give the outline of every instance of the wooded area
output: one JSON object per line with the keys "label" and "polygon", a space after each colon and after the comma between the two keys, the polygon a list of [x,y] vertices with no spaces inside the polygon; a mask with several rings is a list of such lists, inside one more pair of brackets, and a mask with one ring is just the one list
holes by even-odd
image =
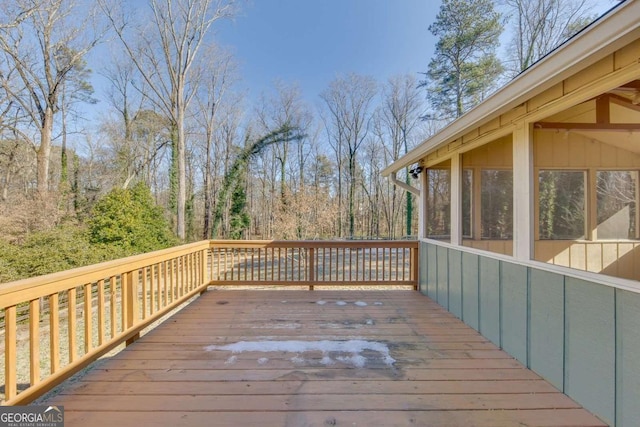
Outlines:
{"label": "wooded area", "polygon": [[[252,106],[241,94],[236,58],[212,37],[216,22],[237,15],[240,5],[232,0],[151,0],[134,5],[116,0],[0,0],[0,223],[0,282],[206,238],[281,239],[398,238],[417,234],[417,209],[413,209],[412,196],[381,177],[380,171],[446,123],[481,101],[504,79],[525,68],[591,19],[586,0],[566,1],[506,2],[444,0],[430,32],[441,38],[422,83],[412,75],[391,76],[386,82],[355,74],[337,76],[320,94],[316,107],[305,100],[295,82],[279,81]],[[518,47],[503,64],[495,56],[505,17],[515,29],[512,44]],[[91,87],[94,73],[107,82],[104,88]],[[418,186],[408,173],[398,178]],[[450,52],[456,53],[454,64],[445,63]]]}

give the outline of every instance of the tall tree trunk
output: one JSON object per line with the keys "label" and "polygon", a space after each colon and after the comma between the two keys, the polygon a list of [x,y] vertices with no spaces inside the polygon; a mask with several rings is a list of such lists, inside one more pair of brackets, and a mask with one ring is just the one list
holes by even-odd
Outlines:
{"label": "tall tree trunk", "polygon": [[206,156],[204,178],[204,215],[203,238],[205,240],[210,238],[211,205],[211,187],[210,183],[211,177],[211,137],[210,132],[207,132],[206,152]]}
{"label": "tall tree trunk", "polygon": [[41,197],[45,196],[49,190],[49,163],[51,151],[51,142],[53,122],[53,111],[50,107],[46,107],[44,113],[41,130],[40,146],[37,151],[37,188],[38,192]]}
{"label": "tall tree trunk", "polygon": [[354,206],[355,184],[355,159],[352,155],[349,161],[350,184],[349,187],[349,198],[348,202],[349,228],[350,237],[353,238],[354,236],[355,220]]}

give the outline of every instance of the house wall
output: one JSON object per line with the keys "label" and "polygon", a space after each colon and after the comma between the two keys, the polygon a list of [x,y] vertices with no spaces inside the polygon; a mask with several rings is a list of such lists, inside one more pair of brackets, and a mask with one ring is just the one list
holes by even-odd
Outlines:
{"label": "house wall", "polygon": [[[601,133],[593,137],[573,131],[533,130],[532,126],[536,121],[594,122],[596,118],[596,102],[589,100],[607,91],[640,77],[640,39],[624,47],[514,108],[487,122],[432,152],[422,159],[423,166],[429,167],[460,155],[462,168],[503,167],[513,168],[514,146],[525,147],[527,142],[522,143],[522,134],[532,142],[532,182],[522,182],[517,190],[515,186],[526,171],[514,169],[514,190],[520,194],[532,193],[532,206],[526,206],[514,199],[514,208],[537,213],[537,174],[539,168],[576,168],[596,170],[596,168],[640,168],[640,145],[625,149],[624,132],[610,131],[605,144],[597,139],[605,137]],[[463,246],[516,256],[520,259],[535,259],[559,265],[616,275],[620,277],[638,279],[640,256],[636,252],[637,244],[631,241],[613,243],[587,240],[570,244],[565,241],[541,241],[537,239],[538,227],[536,220],[532,219],[533,241],[530,245],[508,241],[484,241],[479,238],[479,217],[475,214],[474,239],[462,239]],[[611,122],[637,122],[637,114],[611,103]],[[478,213],[479,193],[476,187],[475,209]],[[514,228],[514,236],[523,236],[524,227],[519,232]],[[522,247],[530,248],[524,258]],[[519,226],[530,228],[524,220]],[[520,252],[515,254],[516,245]]]}
{"label": "house wall", "polygon": [[[540,169],[586,170],[593,179],[597,170],[615,169],[640,170],[640,155],[630,143],[625,144],[631,149],[625,149],[609,144],[609,138],[616,144],[627,132],[610,132],[606,134],[597,134],[599,138],[607,138],[606,143],[593,137],[589,137],[589,133],[578,134],[573,131],[535,130],[533,134],[534,166],[534,173],[536,177]],[[538,240],[538,223],[536,214],[535,229],[535,244],[534,259],[540,261],[562,266],[634,280],[640,279],[640,241],[629,240],[621,241],[586,240]],[[591,240],[595,233],[595,209],[587,214],[587,234]],[[538,198],[537,178],[534,201],[535,205],[534,212],[538,212]],[[595,208],[595,192],[588,190],[591,201],[591,206]],[[562,118],[571,120],[572,115],[569,110]],[[556,117],[548,120],[554,121],[561,117]],[[580,106],[579,111],[585,110]]]}
{"label": "house wall", "polygon": [[594,97],[605,91],[618,86],[636,78],[640,75],[640,40],[636,40],[587,68],[562,81],[530,99],[519,106],[489,121],[427,155],[422,161],[427,167],[440,162],[457,152],[465,152],[503,136],[512,134],[518,124],[540,120],[563,111],[569,107],[578,104]]}
{"label": "house wall", "polygon": [[522,363],[534,371],[610,425],[621,426],[636,426],[640,416],[640,367],[640,328],[640,287],[635,283],[617,287],[596,279],[591,275],[534,262],[519,262],[511,258],[426,240],[420,242],[420,266],[419,289]]}

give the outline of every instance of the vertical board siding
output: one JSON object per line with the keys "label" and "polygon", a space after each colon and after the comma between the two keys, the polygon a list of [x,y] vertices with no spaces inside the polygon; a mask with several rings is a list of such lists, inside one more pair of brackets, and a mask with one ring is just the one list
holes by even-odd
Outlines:
{"label": "vertical board siding", "polygon": [[501,346],[500,339],[500,266],[499,261],[486,257],[481,257],[479,264],[479,285],[480,307],[480,332],[495,344]]}
{"label": "vertical board siding", "polygon": [[420,247],[421,271],[420,289],[430,297],[552,384],[609,424],[619,426],[637,426],[640,418],[640,306],[640,294],[520,264],[429,243],[422,243]]}
{"label": "vertical board siding", "polygon": [[419,259],[420,257],[419,280],[419,291],[424,294],[427,294],[428,284],[428,275],[431,269],[431,266],[428,261],[428,248],[430,245],[424,242],[420,242]]}
{"label": "vertical board siding", "polygon": [[430,244],[427,247],[428,270],[427,273],[427,295],[433,300],[437,301],[437,246]]}
{"label": "vertical board siding", "polygon": [[462,303],[463,299],[462,294],[462,252],[454,250],[449,250],[448,257],[449,263],[448,267],[449,283],[449,311],[459,318],[463,317]]}
{"label": "vertical board siding", "polygon": [[501,336],[502,348],[526,366],[528,364],[527,351],[527,330],[528,308],[527,298],[528,296],[528,271],[527,267],[515,265],[505,262],[501,262],[500,276],[501,286]]}
{"label": "vertical board siding", "polygon": [[448,292],[448,268],[448,252],[447,248],[443,247],[437,247],[437,261],[438,265],[437,272],[437,302],[445,308],[449,309]]}
{"label": "vertical board siding", "polygon": [[565,387],[564,392],[570,395],[579,403],[589,408],[609,424],[613,424],[615,420],[615,320],[614,289],[582,280],[566,277],[565,294],[565,338],[566,342],[565,367]]}
{"label": "vertical board siding", "polygon": [[532,269],[530,279],[530,318],[529,367],[562,391],[564,390],[564,277],[553,273]]}
{"label": "vertical board siding", "polygon": [[640,367],[640,294],[630,292],[622,290],[616,290],[616,368],[616,390],[617,402],[616,415],[616,425],[625,427],[630,426],[636,426],[640,417]]}
{"label": "vertical board siding", "polygon": [[462,252],[462,272],[463,312],[463,318],[464,322],[473,328],[479,331],[479,277],[478,273],[479,269],[479,256],[466,252]]}

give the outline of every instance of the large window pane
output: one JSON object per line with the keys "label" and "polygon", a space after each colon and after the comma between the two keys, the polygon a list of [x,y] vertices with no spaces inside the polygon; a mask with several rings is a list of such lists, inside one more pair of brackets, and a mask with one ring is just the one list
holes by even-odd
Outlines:
{"label": "large window pane", "polygon": [[472,204],[473,182],[473,169],[464,169],[462,175],[462,233],[464,238],[472,238]]}
{"label": "large window pane", "polygon": [[502,240],[508,240],[513,238],[513,174],[511,170],[482,170],[481,177],[481,236],[483,239]]}
{"label": "large window pane", "polygon": [[427,236],[431,238],[449,238],[450,234],[450,202],[451,198],[450,183],[450,170],[446,169],[427,169],[428,188],[427,201]]}
{"label": "large window pane", "polygon": [[568,240],[583,239],[585,234],[585,173],[581,171],[570,171],[540,170],[539,175],[539,229],[540,239],[564,239]]}
{"label": "large window pane", "polygon": [[597,235],[598,239],[636,239],[636,197],[637,179],[638,175],[636,171],[597,171]]}

